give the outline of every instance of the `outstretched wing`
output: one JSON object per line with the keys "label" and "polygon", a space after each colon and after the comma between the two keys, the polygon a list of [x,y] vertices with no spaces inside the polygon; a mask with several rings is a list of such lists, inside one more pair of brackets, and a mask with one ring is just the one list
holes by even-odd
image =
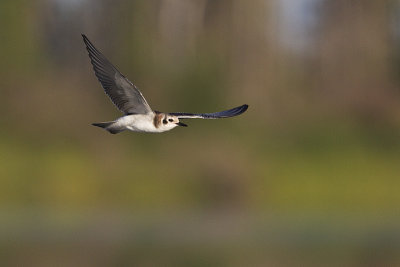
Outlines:
{"label": "outstretched wing", "polygon": [[105,93],[109,96],[112,101],[118,108],[120,110],[126,114],[145,114],[153,111],[152,110],[143,96],[136,86],[120,73],[94,46],[84,34],[82,34],[83,40],[86,46],[96,76],[104,89]]}
{"label": "outstretched wing", "polygon": [[194,118],[209,119],[215,119],[232,117],[237,116],[243,113],[248,109],[248,105],[244,104],[244,105],[227,110],[219,112],[211,113],[198,114],[186,113],[169,113],[172,115],[176,116],[180,119]]}

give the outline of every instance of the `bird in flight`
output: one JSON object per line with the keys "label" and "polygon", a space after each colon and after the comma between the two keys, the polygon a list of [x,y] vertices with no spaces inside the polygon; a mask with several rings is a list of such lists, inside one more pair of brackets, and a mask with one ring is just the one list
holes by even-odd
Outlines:
{"label": "bird in flight", "polygon": [[105,129],[112,134],[116,134],[126,130],[138,132],[145,132],[156,133],[168,131],[178,126],[182,126],[186,127],[187,125],[181,122],[180,119],[190,119],[194,118],[209,119],[215,119],[233,117],[241,114],[249,108],[246,104],[231,109],[213,113],[194,114],[192,113],[168,113],[153,111],[138,88],[115,68],[106,58],[103,54],[99,52],[84,34],[82,34],[83,40],[85,44],[96,76],[104,89],[105,92],[117,108],[125,114],[114,121],[94,123],[92,125]]}

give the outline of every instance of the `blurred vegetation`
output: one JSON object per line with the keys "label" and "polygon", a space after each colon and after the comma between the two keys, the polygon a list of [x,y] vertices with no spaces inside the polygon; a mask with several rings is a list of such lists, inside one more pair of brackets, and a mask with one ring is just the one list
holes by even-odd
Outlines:
{"label": "blurred vegetation", "polygon": [[[169,265],[173,266],[326,265],[354,266],[377,265],[399,265],[400,233],[399,223],[400,185],[400,78],[399,71],[400,5],[398,1],[304,0],[245,1],[237,0],[198,0],[194,1],[164,0],[139,1],[107,0],[1,0],[0,5],[0,89],[2,95],[0,145],[0,258],[4,264],[50,266],[62,262],[67,266],[131,265],[138,266]],[[242,116],[228,120],[208,121],[188,121],[189,127],[161,134],[124,133],[113,136],[90,125],[94,121],[111,120],[121,115],[104,94],[92,71],[81,37],[83,33],[131,80],[140,88],[153,109],[163,111],[212,112],[246,103],[251,107]]]}

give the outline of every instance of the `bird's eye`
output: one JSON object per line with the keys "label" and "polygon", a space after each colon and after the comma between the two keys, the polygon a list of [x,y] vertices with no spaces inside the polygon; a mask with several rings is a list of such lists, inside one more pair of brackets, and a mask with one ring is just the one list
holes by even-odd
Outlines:
{"label": "bird's eye", "polygon": [[164,119],[163,122],[163,124],[167,124],[168,123],[166,119]]}
{"label": "bird's eye", "polygon": [[167,121],[172,122],[173,122],[173,118],[172,120],[171,118]]}

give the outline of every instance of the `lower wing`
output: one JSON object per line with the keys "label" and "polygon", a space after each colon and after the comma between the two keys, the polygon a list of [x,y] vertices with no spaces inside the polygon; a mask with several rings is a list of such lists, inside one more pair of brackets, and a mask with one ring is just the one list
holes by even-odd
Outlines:
{"label": "lower wing", "polygon": [[212,119],[227,118],[237,116],[243,113],[248,109],[248,105],[244,103],[244,105],[233,108],[228,110],[212,113],[195,114],[189,113],[170,113],[171,115],[176,116],[180,119],[195,118],[208,119]]}

